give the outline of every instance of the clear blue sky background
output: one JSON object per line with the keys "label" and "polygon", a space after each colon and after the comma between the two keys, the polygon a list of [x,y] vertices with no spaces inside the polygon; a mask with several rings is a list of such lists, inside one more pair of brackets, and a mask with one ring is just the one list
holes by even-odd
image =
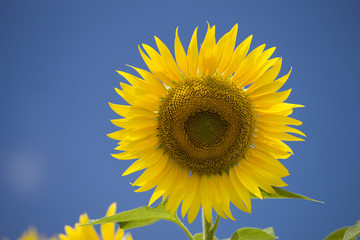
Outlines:
{"label": "clear blue sky background", "polygon": [[[294,116],[305,123],[300,127],[308,136],[305,142],[289,143],[296,154],[283,162],[292,174],[284,179],[289,185],[287,189],[326,202],[322,204],[301,200],[253,200],[253,214],[247,214],[232,208],[237,221],[221,220],[217,234],[219,238],[229,237],[236,228],[248,226],[264,228],[272,225],[280,239],[304,240],[321,239],[335,228],[353,224],[360,218],[359,155],[359,94],[360,36],[358,27],[360,22],[360,2],[356,0],[336,1],[234,0],[214,1],[68,1],[48,0],[38,1],[2,0],[0,4],[0,108],[0,235],[16,239],[30,225],[35,225],[40,231],[49,235],[62,232],[65,224],[73,225],[81,213],[88,212],[91,218],[102,217],[110,203],[117,201],[119,212],[147,204],[151,192],[135,193],[129,183],[134,181],[139,174],[121,177],[122,173],[131,163],[111,158],[116,142],[105,136],[116,129],[109,120],[117,117],[108,106],[108,102],[120,103],[124,101],[113,91],[123,79],[114,70],[131,71],[125,64],[146,68],[137,50],[138,44],[145,43],[155,47],[153,36],[159,36],[172,50],[176,26],[180,26],[180,37],[186,47],[194,28],[198,26],[200,43],[206,31],[206,21],[216,25],[217,39],[232,28],[235,23],[239,23],[238,43],[250,35],[254,35],[252,48],[264,43],[269,47],[277,46],[275,56],[283,56],[283,75],[293,66],[293,72],[285,88],[294,88],[289,101],[307,106],[296,110]],[[161,221],[149,227],[131,230],[135,239],[187,239],[180,228],[172,223]],[[200,217],[189,227],[193,233],[201,231]]]}

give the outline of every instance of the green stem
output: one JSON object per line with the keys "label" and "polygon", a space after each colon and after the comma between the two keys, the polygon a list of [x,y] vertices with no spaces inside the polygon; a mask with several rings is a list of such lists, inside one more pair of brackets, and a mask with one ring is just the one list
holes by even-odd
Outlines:
{"label": "green stem", "polygon": [[188,229],[178,217],[176,214],[176,221],[174,221],[177,225],[181,227],[182,229],[186,234],[190,240],[194,240],[192,235],[190,231]]}
{"label": "green stem", "polygon": [[215,233],[217,229],[219,223],[220,217],[221,216],[217,215],[214,225],[210,228],[210,233],[212,237],[211,239],[214,239]]}
{"label": "green stem", "polygon": [[203,211],[202,211],[203,229],[203,240],[214,240],[215,233],[217,229],[219,223],[220,217],[218,214],[214,223],[214,225],[213,226],[211,221],[209,224],[206,219]]}
{"label": "green stem", "polygon": [[202,213],[203,229],[203,240],[213,240],[213,236],[215,236],[211,234],[210,230],[212,227],[212,222],[208,223],[205,217],[205,215],[203,210],[202,208]]}

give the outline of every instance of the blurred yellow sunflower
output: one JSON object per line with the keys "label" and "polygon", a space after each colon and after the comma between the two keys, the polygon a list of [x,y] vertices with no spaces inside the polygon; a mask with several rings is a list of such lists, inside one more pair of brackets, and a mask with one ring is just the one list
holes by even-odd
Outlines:
{"label": "blurred yellow sunflower", "polygon": [[163,201],[168,198],[166,207],[173,215],[182,201],[181,211],[183,218],[188,211],[188,222],[193,222],[202,206],[207,222],[211,221],[213,208],[221,217],[233,219],[230,209],[230,202],[243,211],[251,212],[250,192],[262,199],[260,188],[269,193],[274,193],[272,186],[287,186],[281,178],[289,175],[288,171],[277,159],[287,159],[293,152],[283,141],[303,141],[288,133],[294,133],[306,136],[302,132],[287,125],[301,125],[300,121],[288,117],[298,105],[283,102],[289,97],[291,89],[285,91],[277,92],[287,80],[291,72],[277,79],[282,63],[282,58],[270,58],[276,48],[265,49],[265,44],[248,53],[252,35],[235,48],[238,26],[237,24],[216,43],[215,34],[215,26],[209,27],[199,52],[197,40],[197,28],[193,33],[187,52],[183,48],[176,29],[174,46],[175,60],[166,46],[159,38],[155,37],[158,52],[146,44],[141,45],[146,53],[139,47],[140,54],[151,72],[133,67],[142,78],[121,71],[117,71],[132,85],[120,83],[122,89],[116,89],[117,93],[131,105],[119,105],[110,103],[110,107],[123,118],[112,120],[112,123],[122,129],[107,136],[121,142],[115,149],[123,152],[111,155],[120,160],[138,159],[124,172],[123,176],[144,169],[143,173],[132,185],[141,187],[136,192],[142,192],[155,188],[149,205],[162,196]]}
{"label": "blurred yellow sunflower", "polygon": [[[115,232],[115,223],[111,223],[101,224],[101,237],[99,237],[94,227],[92,226],[79,226],[82,224],[86,224],[89,220],[87,213],[80,215],[78,224],[76,223],[74,228],[69,226],[65,226],[65,234],[60,234],[59,236],[60,240],[132,240],[132,236],[128,234],[124,234],[124,230],[119,228]],[[110,216],[116,214],[116,203],[112,203],[107,211],[106,216]]]}
{"label": "blurred yellow sunflower", "polygon": [[17,239],[20,240],[58,240],[58,238],[54,237],[48,238],[43,235],[42,235],[38,233],[36,228],[34,227],[29,227],[29,229],[22,234],[20,238]]}

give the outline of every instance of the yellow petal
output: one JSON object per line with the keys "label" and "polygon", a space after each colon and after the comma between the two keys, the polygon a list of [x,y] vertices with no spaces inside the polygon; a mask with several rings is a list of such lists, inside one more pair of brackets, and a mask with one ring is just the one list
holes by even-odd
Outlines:
{"label": "yellow petal", "polygon": [[280,92],[271,93],[257,97],[251,98],[253,103],[256,105],[267,105],[271,106],[282,103],[284,101],[287,99],[291,92],[291,89],[288,90]]}
{"label": "yellow petal", "polygon": [[186,54],[184,49],[179,38],[178,33],[178,26],[176,29],[175,42],[174,46],[176,61],[179,68],[183,74],[187,77],[189,77],[189,71]]}
{"label": "yellow petal", "polygon": [[159,187],[156,187],[149,201],[148,206],[152,205],[154,202],[162,196],[164,195],[165,191],[164,189],[160,189]]}
{"label": "yellow petal", "polygon": [[77,235],[77,234],[73,228],[67,225],[63,228],[65,228],[65,232],[68,237],[68,238],[73,239],[75,239]]}
{"label": "yellow petal", "polygon": [[260,105],[254,106],[254,115],[263,116],[271,116],[269,115],[276,116],[280,116],[278,115],[287,116],[293,113],[293,108],[300,107],[301,105],[296,106],[296,104],[292,104],[286,103],[282,103],[270,106],[262,106]]}
{"label": "yellow petal", "polygon": [[260,84],[258,88],[254,88],[257,86],[253,84],[245,91],[248,93],[248,94],[254,96],[259,95],[263,95],[269,93],[278,91],[285,83],[290,75],[292,68],[291,68],[289,72],[284,76],[280,78],[273,82],[260,86]]}
{"label": "yellow petal", "polygon": [[150,205],[154,202],[160,197],[166,193],[171,187],[171,186],[176,179],[178,174],[178,170],[174,163],[170,162],[169,161],[167,169],[164,172],[160,178],[158,178],[158,185],[154,192],[154,193],[150,200],[149,205]]}
{"label": "yellow petal", "polygon": [[155,36],[155,40],[162,58],[162,61],[172,74],[174,77],[175,75],[175,81],[179,81],[182,80],[182,77],[172,55],[167,47],[160,39]]}
{"label": "yellow petal", "polygon": [[298,120],[288,117],[284,116],[272,115],[268,114],[270,115],[266,115],[259,117],[256,118],[257,121],[263,123],[277,125],[295,125],[297,126],[302,124],[302,122]]}
{"label": "yellow petal", "polygon": [[212,204],[211,204],[214,209],[222,218],[227,219],[226,215],[224,213],[222,202],[223,200],[226,201],[226,199],[222,199],[223,197],[227,198],[226,197],[222,195],[219,184],[216,180],[216,176],[214,175],[210,175],[212,176],[208,177],[209,184],[211,187],[208,191],[208,196],[212,198]]}
{"label": "yellow petal", "polygon": [[164,173],[165,173],[164,169],[168,169],[167,166],[169,161],[166,156],[159,161],[155,164],[147,168],[133,184],[133,186],[140,186],[140,188],[134,191],[137,192],[141,192],[146,191],[156,186]]}
{"label": "yellow petal", "polygon": [[212,222],[212,205],[211,196],[209,191],[211,188],[211,186],[209,182],[208,176],[204,175],[201,177],[200,190],[200,194],[203,211],[207,222]]}
{"label": "yellow petal", "polygon": [[210,28],[210,25],[208,25],[208,30],[205,37],[200,49],[199,56],[199,74],[202,75],[202,74],[211,75],[215,73],[216,69],[216,60],[212,53],[214,48],[216,44],[215,35],[215,26],[214,26]]}
{"label": "yellow petal", "polygon": [[287,133],[281,132],[268,132],[269,136],[269,137],[284,141],[305,141],[305,140],[294,136]]}
{"label": "yellow petal", "polygon": [[151,154],[147,154],[147,155],[142,157],[133,163],[122,175],[123,176],[125,176],[134,172],[139,171],[143,169],[147,168],[158,162],[163,156],[162,152],[160,151],[156,151]]}
{"label": "yellow petal", "polygon": [[115,237],[114,239],[117,240],[122,240],[122,239],[124,235],[124,230],[119,228],[116,232]]}
{"label": "yellow petal", "polygon": [[282,148],[279,148],[270,143],[266,141],[262,141],[258,140],[253,143],[253,144],[255,147],[272,154],[275,158],[280,159],[285,159],[289,158],[291,154],[292,153],[287,151]]}
{"label": "yellow petal", "polygon": [[267,71],[250,86],[249,89],[255,89],[259,87],[263,86],[275,80],[275,79],[278,75],[280,71],[282,63],[282,58],[279,58],[277,62],[274,65],[274,66]]}
{"label": "yellow petal", "polygon": [[190,42],[187,54],[187,60],[190,74],[192,75],[190,76],[195,76],[197,72],[198,66],[199,57],[198,53],[197,36],[197,28],[195,29]]}
{"label": "yellow petal", "polygon": [[[99,239],[98,235],[97,235],[96,231],[93,226],[81,226],[80,229],[85,237],[90,240],[95,240]],[[86,213],[81,215],[80,214],[79,222],[80,224],[84,224],[88,223],[89,219]]]}
{"label": "yellow petal", "polygon": [[279,125],[275,126],[272,125],[258,124],[256,126],[257,129],[258,127],[259,131],[264,130],[268,132],[280,132],[295,133],[303,136],[306,137],[306,135],[304,133],[297,129],[288,126],[282,125],[284,126]]}
{"label": "yellow petal", "polygon": [[[102,240],[114,240],[115,226],[115,224],[113,223],[108,223],[104,224],[101,224],[101,230]],[[108,209],[106,215],[106,216],[110,216],[115,214],[116,212],[116,203],[112,203]]]}
{"label": "yellow petal", "polygon": [[58,236],[60,240],[69,240],[67,236],[63,234],[59,234],[59,236]]}
{"label": "yellow petal", "polygon": [[[232,215],[230,208],[230,200],[229,187],[226,185],[224,183],[222,176],[221,176],[217,174],[214,179],[216,181],[214,181],[216,188],[220,194],[219,196],[221,196],[221,202],[220,200],[221,207],[224,212],[230,219],[235,220],[233,216]],[[224,172],[223,176],[225,174]]]}
{"label": "yellow petal", "polygon": [[[127,160],[139,158],[144,156],[155,151],[158,147],[158,143],[154,142],[155,143],[151,145],[141,149],[136,149],[126,150],[123,152],[116,154],[110,154],[114,157],[120,160]],[[119,146],[114,149],[116,150],[123,148],[121,147],[123,146]],[[121,142],[120,143],[121,145]]]}
{"label": "yellow petal", "polygon": [[243,73],[243,74],[239,76],[239,80],[236,82],[238,83],[240,87],[244,87],[254,82],[265,72],[271,67],[275,64],[278,59],[277,58],[268,60],[264,60],[260,57],[263,55],[259,55],[261,56],[255,60],[254,64],[250,64]]}
{"label": "yellow petal", "polygon": [[125,141],[126,139],[120,143],[120,145],[114,149],[121,151],[141,151],[141,150],[146,148],[149,149],[153,149],[159,146],[158,138],[154,137],[156,138],[142,139],[140,139],[136,141]]}
{"label": "yellow petal", "polygon": [[249,169],[250,169],[257,174],[256,175],[262,178],[264,182],[268,183],[268,185],[283,187],[287,186],[287,184],[286,183],[282,181],[281,176],[276,175],[271,169],[265,168],[254,161],[250,161],[246,160],[247,164],[248,162]]}
{"label": "yellow petal", "polygon": [[252,179],[256,182],[259,187],[269,193],[275,193],[275,192],[271,186],[270,187],[270,182],[264,180],[263,176],[259,175],[253,166],[247,161],[243,161],[243,165],[247,170]]}
{"label": "yellow petal", "polygon": [[194,196],[192,203],[191,201],[191,206],[188,213],[188,222],[191,224],[195,219],[200,209],[201,203],[201,198],[199,193],[200,183],[200,177],[196,174],[192,174],[195,175],[195,178],[193,179],[194,183],[194,192],[191,193],[195,195]]}
{"label": "yellow petal", "polygon": [[186,192],[184,200],[182,204],[182,206],[181,213],[183,218],[190,207],[195,197],[198,193],[198,189],[200,184],[200,177],[196,174],[192,174],[189,178],[189,185],[187,189],[185,190]]}
{"label": "yellow petal", "polygon": [[147,82],[142,79],[139,78],[134,76],[131,74],[121,71],[117,71],[117,73],[124,77],[133,87],[137,89],[141,89],[144,93],[151,95],[153,95],[158,98],[158,94],[157,93],[153,91],[153,86],[149,86]]}
{"label": "yellow petal", "polygon": [[258,197],[262,199],[262,196],[257,184],[250,178],[247,176],[246,169],[245,169],[241,166],[241,162],[240,160],[239,166],[234,166],[234,171],[235,169],[233,176],[231,174],[230,177],[233,178],[237,177],[240,182],[241,182],[243,186],[247,188],[247,189]]}
{"label": "yellow petal", "polygon": [[265,48],[265,44],[263,44],[256,48],[244,59],[236,70],[231,80],[233,82],[236,84],[240,84],[241,88],[251,83],[251,80],[248,79],[248,76],[251,76],[257,69],[258,68],[263,65],[263,61],[257,61],[261,55],[261,53],[264,49]]}
{"label": "yellow petal", "polygon": [[132,118],[128,118],[118,119],[111,120],[112,123],[117,126],[123,128],[138,128],[139,126],[142,128],[155,127],[157,126],[157,122],[156,119],[152,118],[142,117],[136,117]]}
{"label": "yellow petal", "polygon": [[177,181],[176,182],[176,186],[174,186],[173,190],[169,195],[168,202],[166,206],[170,210],[170,214],[173,215],[176,211],[183,200],[186,192],[190,184],[189,182],[190,178],[190,173],[189,171],[182,168],[179,168],[179,172]]}
{"label": "yellow petal", "polygon": [[155,118],[158,114],[143,108],[130,106],[126,105],[121,105],[110,103],[109,104],[110,106],[113,111],[119,115],[125,117],[125,118],[130,117],[138,116],[142,116],[146,117]]}
{"label": "yellow petal", "polygon": [[236,41],[236,38],[238,30],[238,24],[235,24],[233,28],[226,34],[220,39],[217,45],[219,46],[220,52],[217,57],[218,59],[218,74],[222,74],[228,67],[232,59],[233,55],[233,53]]}
{"label": "yellow petal", "polygon": [[241,63],[244,59],[249,50],[252,38],[252,35],[251,35],[241,43],[235,50],[233,54],[233,56],[229,65],[224,74],[224,77],[227,77],[233,74],[239,67]]}
{"label": "yellow petal", "polygon": [[149,72],[145,70],[128,65],[126,65],[137,71],[145,81],[146,82],[148,87],[149,87],[151,86],[151,90],[156,92],[160,95],[164,95],[168,92],[167,91],[164,85],[153,75]]}
{"label": "yellow petal", "polygon": [[[237,178],[236,173],[234,169],[230,169],[229,172],[229,178],[236,192],[240,197],[244,203],[247,209],[251,212],[251,201],[249,193],[245,186],[240,182],[238,176]],[[226,179],[226,177],[223,178]]]}
{"label": "yellow petal", "polygon": [[288,170],[273,156],[269,153],[262,151],[264,150],[258,149],[251,149],[247,154],[246,158],[250,161],[261,165],[265,167],[263,168],[269,169],[278,175],[282,177],[287,176],[289,175]]}
{"label": "yellow petal", "polygon": [[133,106],[140,108],[144,108],[151,111],[156,111],[158,110],[158,106],[160,102],[160,98],[157,98],[150,94],[146,93],[140,89],[137,89],[129,85],[121,83],[122,90],[115,88],[116,92],[128,103]]}
{"label": "yellow petal", "polygon": [[[246,189],[238,180],[236,177],[236,182],[231,182],[229,176],[225,174],[223,174],[221,180],[226,188],[227,192],[228,190],[229,196],[231,201],[236,207],[245,212],[251,212],[251,203],[248,191]],[[248,206],[245,205],[245,202],[247,202]],[[228,170],[233,172],[233,169]]]}
{"label": "yellow petal", "polygon": [[172,78],[171,74],[165,69],[164,68],[160,60],[159,61],[159,57],[155,57],[158,61],[150,59],[148,56],[146,56],[139,46],[139,51],[144,61],[148,67],[151,72],[161,81],[168,86],[173,86],[174,81]]}
{"label": "yellow petal", "polygon": [[109,136],[107,137],[117,140],[123,140],[130,137],[133,139],[136,139],[145,138],[152,135],[153,136],[157,135],[156,134],[156,127],[152,126],[151,127],[145,128],[137,128],[139,129],[133,128],[123,129],[106,135]]}
{"label": "yellow petal", "polygon": [[263,141],[270,146],[274,148],[278,148],[285,151],[290,153],[293,154],[293,152],[291,148],[286,144],[284,143],[280,140],[273,139],[267,138],[266,137]]}

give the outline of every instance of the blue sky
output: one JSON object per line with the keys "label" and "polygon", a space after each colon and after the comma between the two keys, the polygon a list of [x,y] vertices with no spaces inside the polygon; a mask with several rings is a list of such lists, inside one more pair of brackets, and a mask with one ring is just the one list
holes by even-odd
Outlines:
{"label": "blue sky", "polygon": [[[199,43],[203,38],[207,26],[206,21],[215,25],[217,38],[230,30],[235,23],[239,24],[238,44],[253,33],[252,48],[264,43],[269,47],[277,46],[274,56],[283,56],[283,75],[293,66],[293,72],[285,87],[293,89],[289,102],[304,104],[306,108],[297,109],[293,116],[305,123],[299,128],[308,135],[305,142],[289,143],[296,154],[283,162],[292,174],[284,179],[289,185],[286,189],[326,202],[321,204],[300,200],[253,200],[253,214],[247,214],[233,208],[234,216],[238,221],[221,220],[217,234],[219,238],[227,237],[238,228],[247,226],[264,228],[272,225],[280,239],[322,239],[335,228],[353,224],[360,218],[359,159],[359,74],[360,34],[358,30],[360,2],[355,0],[341,1],[243,1],[83,1],[15,1],[5,0],[0,3],[1,52],[0,57],[0,129],[0,235],[16,239],[30,225],[36,226],[40,232],[50,235],[63,232],[64,224],[74,225],[81,213],[86,212],[93,218],[102,217],[110,203],[117,201],[119,212],[147,204],[151,192],[135,193],[129,183],[134,181],[139,174],[121,177],[122,173],[131,163],[111,158],[116,142],[105,136],[116,129],[109,120],[117,117],[108,106],[108,102],[124,103],[114,90],[123,79],[114,70],[131,71],[126,64],[147,69],[136,47],[143,42],[155,47],[154,34],[172,49],[177,25],[181,40],[186,47],[194,29],[199,26]],[[130,230],[135,239],[186,239],[180,228],[170,222],[159,222],[149,227]],[[201,231],[200,217],[189,227],[193,233]]]}

